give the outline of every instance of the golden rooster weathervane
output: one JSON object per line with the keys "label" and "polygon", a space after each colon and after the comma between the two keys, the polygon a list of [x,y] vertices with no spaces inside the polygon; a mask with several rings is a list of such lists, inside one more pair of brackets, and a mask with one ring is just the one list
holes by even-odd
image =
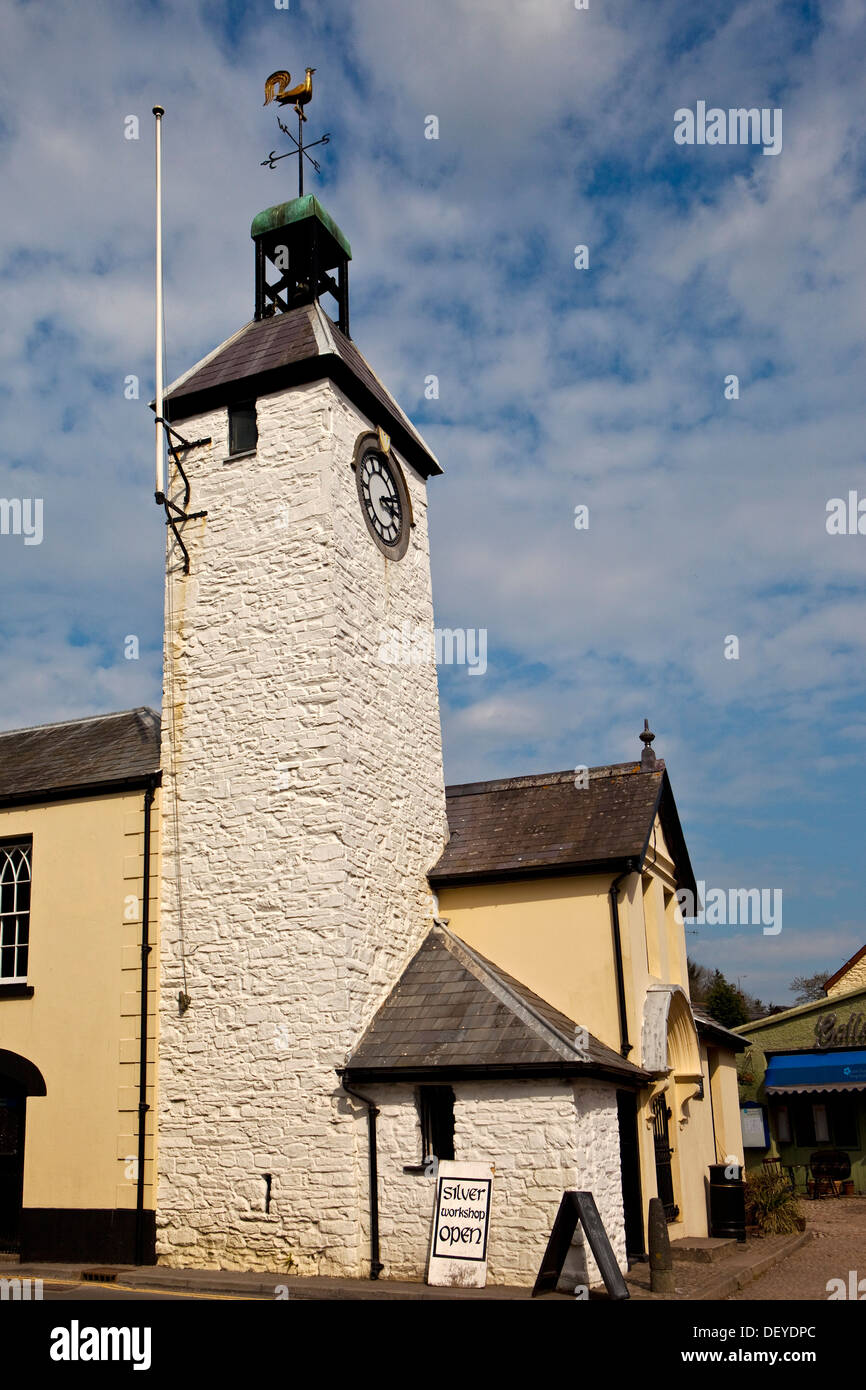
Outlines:
{"label": "golden rooster weathervane", "polygon": [[316,69],[307,66],[305,81],[293,89],[287,91],[291,78],[290,72],[283,70],[279,70],[271,74],[265,81],[265,106],[275,99],[282,105],[294,105],[297,112],[302,119],[307,120],[301,108],[309,102],[312,97],[312,76]]}
{"label": "golden rooster weathervane", "polygon": [[312,77],[316,69],[308,66],[304,82],[290,89],[291,75],[287,70],[276,70],[265,80],[265,106],[275,101],[282,106],[292,105],[298,117],[298,135],[297,139],[278,118],[278,126],[293,142],[295,149],[279,156],[272,150],[262,165],[273,169],[279,160],[297,155],[299,160],[299,197],[303,195],[303,162],[306,157],[317,171],[321,173],[320,166],[314,158],[308,154],[308,150],[316,145],[329,143],[330,135],[326,135],[305,147],[303,140],[303,125],[307,119],[303,109],[312,99],[313,91]]}

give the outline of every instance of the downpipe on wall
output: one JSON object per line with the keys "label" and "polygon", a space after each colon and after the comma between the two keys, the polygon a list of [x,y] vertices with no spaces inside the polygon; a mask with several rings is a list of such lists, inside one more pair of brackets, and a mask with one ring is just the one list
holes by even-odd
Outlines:
{"label": "downpipe on wall", "polygon": [[621,883],[635,870],[634,861],[630,859],[626,863],[626,869],[612,881],[609,891],[609,896],[612,924],[618,1007],[621,1038],[620,1054],[626,1060],[633,1049],[629,1038],[622,952],[621,929],[618,904],[618,894]]}
{"label": "downpipe on wall", "polygon": [[343,1091],[367,1106],[368,1134],[370,1229],[370,1280],[377,1280],[384,1267],[380,1259],[377,1152],[376,1118],[380,1113],[373,1101],[351,1087],[345,1079],[345,1073],[337,1069]]}
{"label": "downpipe on wall", "polygon": [[134,1241],[134,1264],[144,1264],[144,1195],[147,1101],[148,989],[148,965],[151,948],[149,938],[151,853],[151,827],[152,809],[155,796],[156,778],[150,778],[146,788],[144,798],[144,843],[141,920],[142,924],[140,993],[140,1034],[138,1120],[138,1145],[136,1183],[136,1207]]}

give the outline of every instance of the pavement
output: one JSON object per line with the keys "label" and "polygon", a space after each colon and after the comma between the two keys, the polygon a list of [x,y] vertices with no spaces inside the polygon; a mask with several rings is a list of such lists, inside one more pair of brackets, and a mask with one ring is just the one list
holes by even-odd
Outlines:
{"label": "pavement", "polygon": [[[42,1278],[46,1292],[65,1286],[81,1289],[81,1298],[86,1298],[89,1290],[115,1290],[130,1295],[271,1300],[390,1300],[401,1301],[440,1300],[451,1301],[472,1299],[484,1301],[529,1299],[532,1291],[528,1288],[496,1285],[481,1289],[456,1289],[432,1287],[419,1282],[290,1276],[277,1272],[248,1272],[166,1268],[159,1266],[132,1266],[90,1267],[79,1264],[22,1264],[0,1267],[0,1277]],[[98,1269],[107,1277],[84,1280],[82,1275]],[[544,1296],[571,1299],[570,1294]]]}
{"label": "pavement", "polygon": [[[652,1294],[648,1264],[634,1265],[626,1279],[632,1299],[640,1301],[798,1300],[827,1300],[829,1279],[838,1278],[851,1285],[851,1271],[864,1280],[863,1293],[866,1298],[866,1196],[803,1202],[807,1231],[787,1236],[751,1238],[745,1243],[695,1240],[674,1263],[675,1292],[671,1295]],[[104,1297],[330,1301],[384,1300],[401,1301],[529,1301],[532,1291],[525,1287],[493,1285],[483,1289],[438,1289],[419,1282],[290,1276],[279,1272],[248,1272],[122,1265],[90,1268],[77,1264],[3,1264],[0,1276],[42,1278],[46,1297],[87,1299]],[[543,1294],[543,1301],[572,1299],[568,1293]],[[602,1290],[593,1291],[591,1297],[607,1298]]]}
{"label": "pavement", "polygon": [[[807,1220],[807,1230],[812,1238],[808,1244],[764,1273],[746,1288],[730,1295],[730,1300],[793,1301],[828,1301],[831,1291],[839,1294],[839,1286],[830,1284],[831,1280],[841,1280],[845,1288],[845,1299],[850,1298],[853,1289],[859,1301],[866,1299],[866,1196],[803,1201],[802,1208]],[[857,1292],[861,1278],[864,1284]]]}
{"label": "pavement", "polygon": [[626,1279],[632,1298],[659,1301],[678,1300],[701,1301],[720,1301],[732,1296],[753,1297],[749,1292],[741,1293],[769,1270],[786,1261],[812,1242],[813,1234],[808,1228],[805,1232],[784,1236],[750,1238],[742,1245],[735,1241],[725,1242],[726,1248],[717,1258],[707,1262],[674,1260],[675,1294],[653,1294],[650,1290],[649,1265],[635,1265],[629,1272]]}

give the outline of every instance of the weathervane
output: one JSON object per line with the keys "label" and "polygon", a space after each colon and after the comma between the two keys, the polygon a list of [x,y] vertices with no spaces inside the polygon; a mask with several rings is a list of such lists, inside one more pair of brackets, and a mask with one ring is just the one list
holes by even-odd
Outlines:
{"label": "weathervane", "polygon": [[330,135],[326,134],[318,140],[305,146],[303,139],[303,127],[307,119],[302,108],[311,100],[313,94],[312,77],[315,69],[307,66],[305,81],[289,91],[291,76],[287,70],[274,71],[265,82],[265,106],[275,99],[282,106],[292,105],[298,117],[298,135],[297,139],[278,117],[278,125],[294,144],[296,148],[278,156],[272,149],[267,159],[260,164],[273,169],[278,161],[290,157],[297,156],[299,160],[298,168],[299,178],[299,198],[304,194],[304,158],[308,159],[317,172],[321,172],[319,164],[307,151],[317,145],[329,143]]}

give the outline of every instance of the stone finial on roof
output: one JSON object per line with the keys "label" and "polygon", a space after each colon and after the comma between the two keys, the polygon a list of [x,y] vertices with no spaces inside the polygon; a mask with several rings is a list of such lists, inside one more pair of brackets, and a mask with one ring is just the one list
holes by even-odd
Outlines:
{"label": "stone finial on roof", "polygon": [[639,736],[644,745],[641,757],[641,765],[644,770],[655,771],[657,762],[656,756],[651,746],[655,738],[655,734],[650,731],[649,727],[649,723],[646,718],[644,721],[644,729]]}

